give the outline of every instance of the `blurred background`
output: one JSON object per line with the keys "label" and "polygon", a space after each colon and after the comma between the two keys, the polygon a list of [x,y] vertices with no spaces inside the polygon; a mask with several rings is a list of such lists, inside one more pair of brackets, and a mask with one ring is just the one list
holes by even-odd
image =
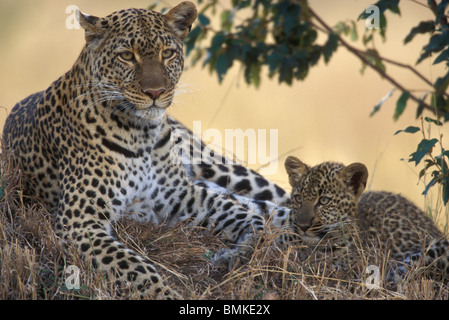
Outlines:
{"label": "blurred background", "polygon": [[[368,69],[361,75],[361,63],[344,49],[340,47],[326,66],[321,59],[319,66],[311,69],[305,81],[295,83],[291,86],[279,85],[276,79],[263,78],[259,89],[247,86],[238,66],[234,66],[226,75],[222,85],[218,83],[217,77],[198,65],[192,68],[187,67],[181,80],[181,92],[169,112],[192,129],[193,121],[201,121],[201,130],[216,129],[224,134],[225,129],[266,130],[268,142],[270,129],[277,129],[277,169],[267,177],[290,191],[283,164],[287,155],[294,155],[311,165],[330,160],[347,163],[364,162],[370,171],[369,189],[399,192],[413,200],[423,209],[432,208],[442,211],[436,187],[426,199],[421,195],[425,184],[418,179],[419,168],[403,159],[407,159],[422,138],[419,134],[393,134],[398,130],[403,129],[410,125],[421,126],[421,122],[415,119],[416,106],[410,102],[403,116],[397,122],[392,121],[398,92],[386,102],[375,116],[369,117],[374,105],[392,89],[392,85]],[[1,0],[0,5],[0,104],[0,129],[7,115],[15,103],[32,93],[45,89],[72,66],[84,43],[84,33],[82,29],[70,29],[66,27],[66,22],[72,12],[66,12],[67,6],[76,5],[84,12],[102,17],[116,10],[131,7],[149,7],[151,0],[106,1],[72,0]],[[401,17],[387,13],[388,25],[387,40],[384,44],[379,38],[376,45],[382,56],[414,66],[421,48],[429,39],[418,35],[414,41],[404,46],[403,41],[410,29],[430,13],[415,1],[402,1],[401,6]],[[353,20],[373,1],[359,0],[308,0],[311,6],[331,27],[340,21]],[[388,65],[399,82],[409,89],[424,89],[424,84],[411,75],[409,71]],[[441,72],[431,64],[431,60],[426,60],[416,67],[423,74],[433,82]],[[431,137],[444,134],[443,143],[449,139],[447,126],[439,129],[432,127]],[[237,159],[257,170],[262,163],[248,163],[247,154]],[[161,1],[161,6],[175,6],[179,1]],[[365,26],[364,21],[358,21],[358,31],[361,36]],[[229,6],[229,1],[223,0],[223,6]],[[267,146],[267,156],[271,146]]]}

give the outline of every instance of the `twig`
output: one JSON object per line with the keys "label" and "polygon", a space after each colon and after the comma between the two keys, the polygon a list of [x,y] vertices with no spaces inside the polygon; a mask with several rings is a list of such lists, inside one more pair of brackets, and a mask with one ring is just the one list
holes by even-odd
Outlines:
{"label": "twig", "polygon": [[[387,58],[377,55],[376,57],[388,63],[404,68],[408,69],[425,82],[429,85],[433,87],[433,84],[419,72],[414,68],[411,66],[410,65],[395,61],[391,59]],[[359,49],[360,52],[368,55],[374,57],[374,54],[373,54],[369,52],[360,51]]]}
{"label": "twig", "polygon": [[428,8],[430,7],[424,4],[419,2],[419,1],[414,0],[410,0],[410,2],[412,2],[418,5],[422,6],[426,8]]}
{"label": "twig", "polygon": [[[340,43],[349,51],[359,58],[363,63],[369,66],[381,76],[387,80],[400,90],[403,91],[408,91],[407,89],[386,73],[381,69],[375,65],[369,62],[365,55],[369,54],[356,48],[347,43],[340,35],[336,34]],[[422,103],[423,108],[428,110],[433,113],[439,117],[445,115],[445,113],[440,111],[426,103],[411,93],[409,97],[413,100],[418,103]],[[316,14],[314,10],[309,7],[308,10],[312,17],[314,17],[325,29],[328,34],[334,33],[335,34],[331,27],[325,22]],[[428,80],[411,67],[401,63],[402,66],[410,69],[428,84],[432,85]],[[393,64],[400,65],[400,63],[384,58],[382,59],[386,61]],[[380,59],[382,57],[377,57]]]}

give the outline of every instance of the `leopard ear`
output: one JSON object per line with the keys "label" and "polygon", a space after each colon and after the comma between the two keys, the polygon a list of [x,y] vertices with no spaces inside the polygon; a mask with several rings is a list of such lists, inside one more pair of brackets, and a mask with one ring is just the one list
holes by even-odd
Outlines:
{"label": "leopard ear", "polygon": [[284,165],[286,170],[289,177],[289,182],[292,187],[296,186],[299,183],[301,175],[304,175],[310,168],[300,160],[297,158],[293,156],[289,156],[285,161]]}
{"label": "leopard ear", "polygon": [[192,24],[196,20],[197,16],[197,11],[195,6],[192,2],[186,1],[179,4],[175,7],[170,10],[165,16],[168,24],[174,33],[179,39],[183,41],[191,29]]}
{"label": "leopard ear", "polygon": [[76,12],[78,21],[80,25],[85,31],[85,39],[87,43],[95,42],[102,38],[105,32],[105,29],[101,27],[100,23],[103,19],[98,17],[82,13],[81,11],[77,10]]}
{"label": "leopard ear", "polygon": [[356,197],[360,197],[364,190],[365,189],[368,177],[368,171],[365,165],[361,163],[354,163],[349,165],[342,170],[340,174],[340,178],[341,178],[343,182]]}

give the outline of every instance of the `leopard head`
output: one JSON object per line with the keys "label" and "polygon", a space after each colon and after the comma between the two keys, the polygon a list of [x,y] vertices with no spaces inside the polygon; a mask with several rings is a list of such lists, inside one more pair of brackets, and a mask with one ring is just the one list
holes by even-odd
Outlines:
{"label": "leopard head", "polygon": [[292,221],[295,231],[303,238],[310,239],[310,242],[315,242],[328,232],[336,227],[343,221],[350,220],[358,215],[358,201],[366,185],[368,174],[366,166],[360,163],[355,163],[345,166],[343,164],[332,162],[326,162],[310,168],[296,157],[290,156],[285,160],[285,167],[289,177],[289,181],[292,187],[291,197],[293,206],[291,222]]}
{"label": "leopard head", "polygon": [[175,94],[175,89],[183,70],[183,41],[189,32],[192,24],[197,16],[197,10],[191,2],[183,2],[164,14],[144,9],[128,9],[115,12],[103,18],[93,16],[78,12],[78,19],[81,26],[85,31],[85,38],[86,42],[75,69],[82,71],[77,73],[85,77],[81,84],[86,86],[99,102],[103,103],[107,101],[110,107],[116,108],[132,117],[142,118],[150,120],[159,118],[164,114],[164,110],[171,104]]}

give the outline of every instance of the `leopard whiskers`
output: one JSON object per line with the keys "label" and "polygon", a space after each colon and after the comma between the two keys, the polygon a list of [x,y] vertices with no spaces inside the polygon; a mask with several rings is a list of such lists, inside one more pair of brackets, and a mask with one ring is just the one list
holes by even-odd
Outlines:
{"label": "leopard whiskers", "polygon": [[[79,92],[70,102],[82,100],[89,96],[89,104],[85,106],[86,110],[95,108],[98,113],[97,105],[102,105],[102,116],[105,120],[113,115],[124,115],[132,113],[134,120],[135,121],[142,117],[142,126],[150,119],[154,120],[160,118],[164,112],[163,109],[155,108],[157,109],[147,109],[148,105],[148,102],[137,94],[132,92],[127,92],[126,96],[121,89],[114,84],[106,81],[90,81],[73,87]],[[157,101],[163,105],[168,106],[172,104],[175,91],[170,94],[165,95]]]}
{"label": "leopard whiskers", "polygon": [[193,88],[192,83],[181,81],[176,85],[176,86],[172,96],[171,98],[172,100],[172,104],[179,104],[183,100],[179,98],[187,94],[192,94],[194,90],[198,90],[197,88]]}
{"label": "leopard whiskers", "polygon": [[70,102],[83,98],[87,96],[93,96],[94,98],[86,108],[90,108],[96,105],[102,104],[107,101],[107,106],[111,108],[111,113],[117,111],[123,112],[129,109],[134,109],[134,105],[128,101],[120,90],[117,86],[109,82],[103,81],[91,81],[76,86],[74,87],[82,91],[86,91],[80,94],[79,94],[73,99]]}

